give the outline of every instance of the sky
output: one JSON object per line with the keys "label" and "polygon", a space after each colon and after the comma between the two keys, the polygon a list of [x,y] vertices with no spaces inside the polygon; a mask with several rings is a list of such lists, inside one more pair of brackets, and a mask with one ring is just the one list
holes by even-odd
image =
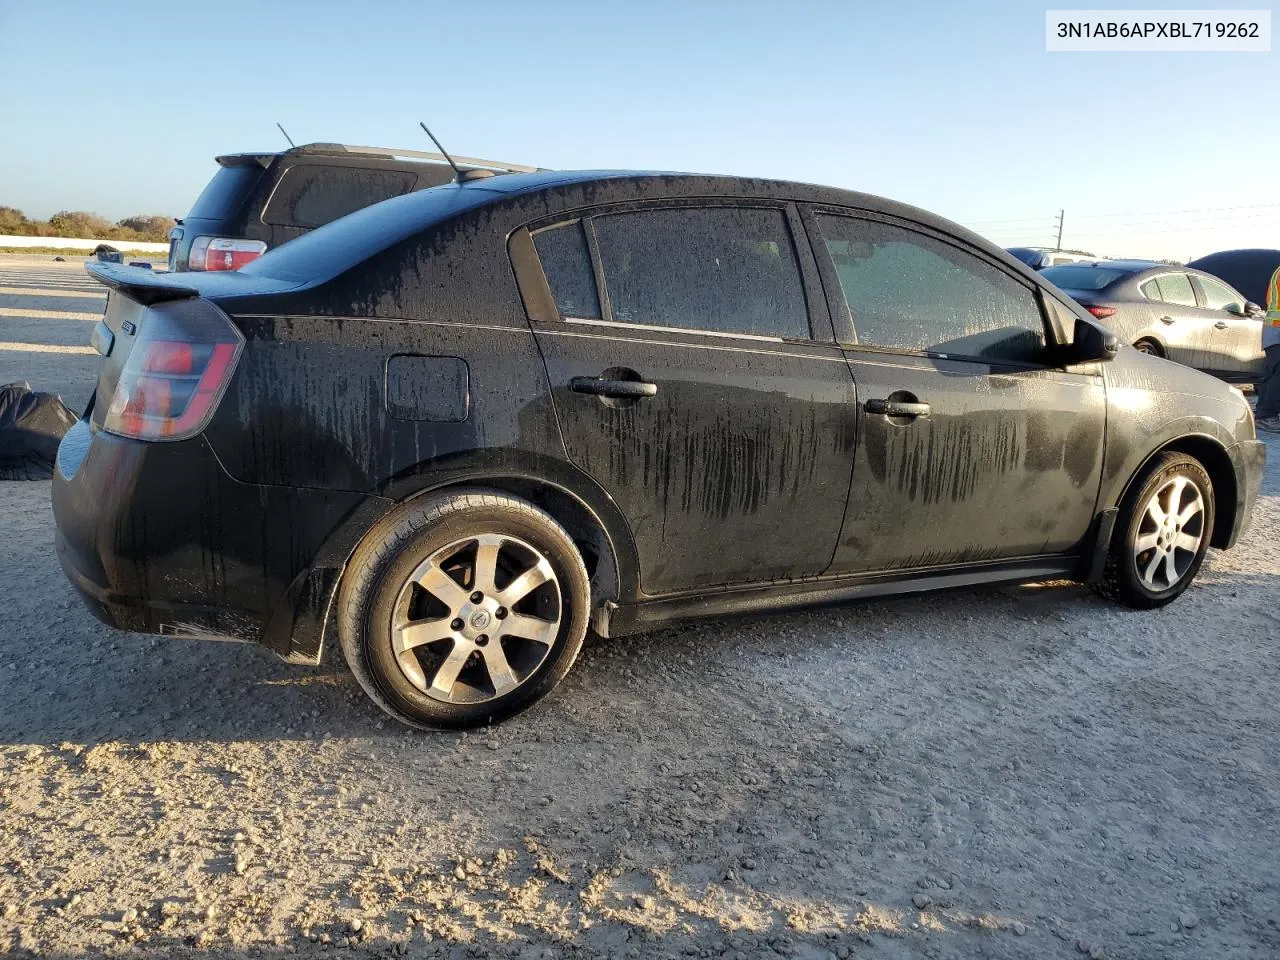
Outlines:
{"label": "sky", "polygon": [[[752,175],[821,183],[883,195],[950,217],[1004,245],[1054,245],[1058,212],[1065,211],[1062,244],[1099,254],[1184,259],[1227,247],[1280,246],[1280,53],[1046,53],[1045,10],[1062,2],[718,2],[554,2],[429,2],[297,0],[188,4],[0,0],[0,202],[42,219],[61,209],[87,209],[115,219],[142,212],[182,216],[215,170],[215,154],[284,148],[277,120],[297,142],[325,141],[431,150],[417,123],[424,119],[451,152],[558,168],[641,168]],[[1195,0],[1195,8],[1235,9],[1247,2]],[[1129,9],[1134,3],[1093,2],[1097,8]]]}

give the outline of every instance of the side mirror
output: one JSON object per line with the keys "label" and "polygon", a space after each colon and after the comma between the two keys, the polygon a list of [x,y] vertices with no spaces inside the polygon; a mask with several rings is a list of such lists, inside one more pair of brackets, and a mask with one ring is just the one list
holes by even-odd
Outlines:
{"label": "side mirror", "polygon": [[1081,319],[1077,318],[1074,329],[1073,341],[1066,351],[1069,363],[1083,363],[1112,360],[1117,355],[1119,346],[1117,337],[1110,331]]}
{"label": "side mirror", "polygon": [[1245,316],[1247,312],[1247,306],[1243,307],[1237,303],[1233,302],[1228,304],[1222,309],[1231,314],[1237,316]]}
{"label": "side mirror", "polygon": [[1265,314],[1264,309],[1257,303],[1250,301],[1245,303],[1244,311],[1244,315],[1251,318],[1262,318]]}

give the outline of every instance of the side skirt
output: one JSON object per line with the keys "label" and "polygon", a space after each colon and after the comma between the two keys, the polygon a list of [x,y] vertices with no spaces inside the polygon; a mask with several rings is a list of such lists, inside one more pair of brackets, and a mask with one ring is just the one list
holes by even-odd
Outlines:
{"label": "side skirt", "polygon": [[864,598],[947,589],[1002,582],[1026,582],[1054,578],[1076,579],[1080,568],[1080,557],[1063,555],[931,569],[927,571],[909,570],[796,583],[762,585],[625,604],[608,603],[598,614],[592,626],[604,637],[616,637],[660,628],[681,620],[709,617],[758,614],[845,602]]}

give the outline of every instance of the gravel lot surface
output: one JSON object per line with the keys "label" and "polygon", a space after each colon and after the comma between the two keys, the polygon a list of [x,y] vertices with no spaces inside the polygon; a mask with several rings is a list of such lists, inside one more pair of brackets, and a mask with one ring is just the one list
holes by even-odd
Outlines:
{"label": "gravel lot surface", "polygon": [[[409,735],[381,717],[335,660],[316,668],[290,667],[257,648],[121,635],[92,621],[61,576],[53,553],[48,483],[0,483],[0,692],[0,955],[242,958],[343,953],[353,956],[1207,958],[1280,956],[1280,463],[1278,442],[1252,530],[1240,548],[1211,556],[1196,587],[1171,607],[1146,615],[1117,608],[1070,584],[996,588],[875,602],[751,621],[705,623],[631,639],[593,642],[552,701],[488,732]],[[20,375],[87,400],[95,358],[0,349],[0,381]],[[71,323],[88,338],[87,320],[0,317],[0,341],[60,342]],[[2,263],[0,288],[12,287],[16,268]]]}

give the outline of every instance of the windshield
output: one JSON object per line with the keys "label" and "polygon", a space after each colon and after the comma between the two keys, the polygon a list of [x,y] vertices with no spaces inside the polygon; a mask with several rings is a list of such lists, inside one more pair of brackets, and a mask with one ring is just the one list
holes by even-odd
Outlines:
{"label": "windshield", "polygon": [[463,186],[448,184],[392,198],[342,217],[271,250],[239,269],[243,273],[290,281],[327,280],[434,224],[501,196],[480,186]]}
{"label": "windshield", "polygon": [[1060,288],[1091,291],[1101,290],[1116,280],[1127,275],[1126,271],[1083,265],[1068,265],[1052,266],[1042,271],[1040,275]]}
{"label": "windshield", "polygon": [[186,217],[200,219],[224,219],[234,214],[263,172],[263,168],[257,164],[224,166],[220,168],[196,200]]}

